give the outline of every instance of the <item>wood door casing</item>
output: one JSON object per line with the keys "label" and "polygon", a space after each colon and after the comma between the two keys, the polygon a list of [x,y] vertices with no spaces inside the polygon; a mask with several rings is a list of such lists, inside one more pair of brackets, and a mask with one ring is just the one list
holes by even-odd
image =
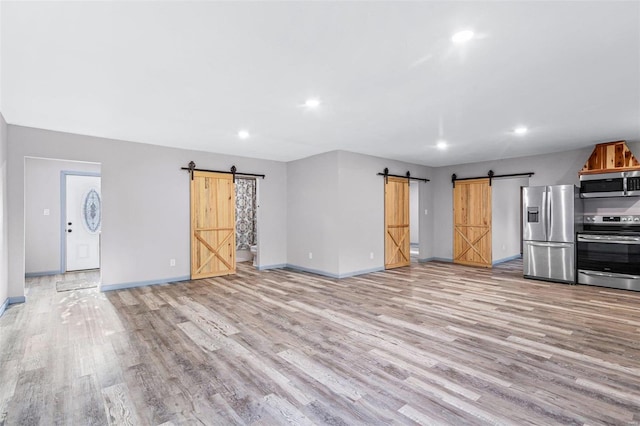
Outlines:
{"label": "wood door casing", "polygon": [[220,173],[194,171],[191,188],[191,278],[196,279],[224,275],[235,274],[236,270],[235,217],[235,189],[232,175]]}
{"label": "wood door casing", "polygon": [[409,203],[409,182],[407,178],[385,177],[385,269],[395,268],[410,265],[410,233],[409,222],[410,218]]}
{"label": "wood door casing", "polygon": [[482,178],[455,182],[453,193],[453,214],[454,224],[453,247],[453,257],[454,263],[491,268],[492,264],[492,221],[491,188],[488,178]]}

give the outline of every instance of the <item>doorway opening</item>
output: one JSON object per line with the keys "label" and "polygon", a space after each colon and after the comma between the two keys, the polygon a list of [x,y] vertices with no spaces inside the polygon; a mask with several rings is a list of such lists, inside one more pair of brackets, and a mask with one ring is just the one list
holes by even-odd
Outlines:
{"label": "doorway opening", "polygon": [[100,246],[102,217],[101,188],[101,165],[97,163],[45,158],[25,157],[25,277],[60,275],[56,280],[58,291],[62,291],[99,286],[101,273]]}
{"label": "doorway opening", "polygon": [[236,244],[236,262],[253,262],[253,266],[258,266],[258,261],[257,216],[257,185],[258,181],[254,178],[240,178],[236,177],[235,184]]}
{"label": "doorway opening", "polygon": [[409,200],[410,218],[409,222],[410,228],[410,257],[412,263],[418,262],[420,254],[419,248],[420,244],[419,219],[419,181],[410,181],[410,195]]}

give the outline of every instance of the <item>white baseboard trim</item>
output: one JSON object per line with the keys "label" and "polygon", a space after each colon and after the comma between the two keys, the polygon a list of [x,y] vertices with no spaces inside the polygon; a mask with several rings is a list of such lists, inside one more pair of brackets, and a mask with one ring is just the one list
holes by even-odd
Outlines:
{"label": "white baseboard trim", "polygon": [[288,265],[284,264],[272,264],[274,265],[270,265],[258,266],[257,269],[262,271],[263,270],[278,269],[282,269],[286,267]]}
{"label": "white baseboard trim", "polygon": [[384,266],[380,267],[377,267],[364,270],[357,271],[340,274],[339,275],[339,279],[346,278],[367,274],[371,273],[380,272],[385,270]]}
{"label": "white baseboard trim", "polygon": [[192,278],[189,276],[184,276],[178,277],[164,279],[143,281],[135,282],[131,282],[118,284],[100,285],[100,291],[104,292],[124,289],[140,287],[148,286],[152,285],[172,283],[177,282],[190,280]]}
{"label": "white baseboard trim", "polygon": [[453,259],[449,258],[433,257],[429,257],[431,258],[418,259],[418,262],[421,263],[425,263],[435,261],[451,263],[453,262]]}
{"label": "white baseboard trim", "polygon": [[0,317],[3,315],[7,308],[9,304],[9,298],[7,298],[0,307]]}
{"label": "white baseboard trim", "polygon": [[54,270],[56,271],[49,271],[33,272],[25,273],[25,278],[39,277],[43,276],[47,276],[63,274],[65,272],[63,272],[59,270]]}
{"label": "white baseboard trim", "polygon": [[492,266],[503,263],[513,260],[518,259],[519,259],[523,256],[520,254],[519,254],[512,256],[503,258],[492,262]]}
{"label": "white baseboard trim", "polygon": [[340,274],[336,274],[324,271],[299,266],[295,265],[287,264],[285,268],[297,271],[310,273],[318,275],[324,276],[335,279],[341,279],[369,273],[384,271],[384,267],[378,267],[365,270],[356,271]]}
{"label": "white baseboard trim", "polygon": [[24,303],[26,300],[24,296],[20,296],[18,297],[8,297],[0,306],[0,318],[4,313],[10,304],[15,304],[20,303]]}

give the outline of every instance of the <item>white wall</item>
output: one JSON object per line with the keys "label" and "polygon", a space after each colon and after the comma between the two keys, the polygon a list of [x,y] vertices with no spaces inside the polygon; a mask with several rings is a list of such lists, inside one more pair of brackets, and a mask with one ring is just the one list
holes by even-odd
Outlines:
{"label": "white wall", "polygon": [[[30,128],[10,125],[8,132],[9,149],[8,172],[9,231],[9,296],[23,296],[25,267],[24,210],[24,157],[63,158],[69,160],[101,163],[103,208],[102,245],[102,286],[114,286],[132,283],[140,284],[186,279],[190,273],[189,188],[188,173],[179,169],[193,159],[199,168],[221,170],[228,170],[233,164],[242,172],[267,174],[266,179],[260,183],[260,261],[262,266],[286,263],[286,196],[286,163],[176,149]],[[169,267],[170,258],[176,259],[176,267]]]}
{"label": "white wall", "polygon": [[[459,178],[481,176],[486,176],[489,170],[493,170],[497,174],[505,174],[525,172],[532,172],[536,174],[529,179],[529,186],[563,184],[579,184],[578,172],[583,166],[592,152],[593,146],[584,149],[534,156],[444,167],[435,169],[434,198],[436,209],[434,216],[434,236],[436,240],[434,244],[434,257],[447,260],[451,260],[453,256],[452,251],[453,228],[452,223],[452,191],[451,176],[454,172]],[[509,208],[502,204],[493,204],[492,209]],[[640,151],[636,149],[631,149],[635,152]]]}
{"label": "white wall", "polygon": [[[579,178],[578,173],[582,168],[593,150],[593,146],[581,149],[542,155],[467,164],[439,168],[435,169],[434,196],[434,202],[436,209],[434,216],[434,257],[447,260],[452,260],[452,193],[451,176],[454,172],[459,178],[479,176],[485,176],[489,170],[493,170],[496,174],[505,174],[525,172],[532,172],[536,173],[529,180],[529,186],[564,184],[572,184],[579,185]],[[634,155],[640,155],[640,143],[627,143]],[[594,201],[591,208],[597,210],[603,201]],[[494,205],[493,209],[505,207],[502,205]]]}
{"label": "white wall", "polygon": [[529,177],[524,178],[497,179],[492,181],[492,262],[497,262],[508,259],[520,255],[521,231],[521,186],[528,186]]}
{"label": "white wall", "polygon": [[[2,97],[3,90],[2,79],[3,81],[2,74],[3,53],[2,44],[3,46],[2,39],[2,33],[1,29],[4,28],[3,21],[3,12],[2,14],[3,6],[4,1],[0,1],[0,112],[4,109],[2,107],[2,103],[3,95]],[[1,125],[6,127],[6,123],[3,117],[1,120],[3,124]],[[2,303],[3,298],[0,303]]]}
{"label": "white wall", "polygon": [[[25,274],[30,275],[37,275],[57,273],[61,273],[61,212],[61,171],[67,171],[100,173],[100,165],[96,163],[74,162],[50,159],[32,158],[26,158],[25,163]],[[50,213],[47,217],[43,213],[44,209],[48,209]]]}
{"label": "white wall", "polygon": [[7,132],[7,125],[1,112],[0,114],[0,306],[2,306],[10,295],[8,284],[8,216],[7,193],[7,147],[8,143]]}
{"label": "white wall", "polygon": [[[413,176],[430,178],[431,182],[419,184],[420,259],[452,258],[452,202],[451,173],[463,177],[485,175],[490,168],[498,174],[534,171],[529,185],[578,183],[577,173],[590,155],[591,148],[560,153],[439,168],[432,168],[342,151],[335,151],[288,163],[205,153],[13,126],[8,126],[8,177],[9,238],[9,297],[21,297],[24,293],[25,254],[24,217],[25,157],[65,158],[69,160],[101,163],[104,214],[102,250],[103,284],[109,286],[133,283],[150,283],[174,280],[189,277],[189,249],[188,174],[178,169],[193,159],[200,168],[227,170],[234,164],[242,171],[267,174],[267,178],[259,183],[259,267],[290,265],[340,277],[384,268],[384,207],[383,178],[375,175],[387,166],[392,174],[404,174],[408,169]],[[494,199],[494,213],[506,208],[511,219],[519,201],[514,203],[515,193],[511,188]],[[494,259],[508,257],[519,245],[515,239],[496,244]],[[497,230],[496,241],[514,235],[517,220],[512,220],[508,228]],[[592,204],[593,209],[607,209],[607,204]],[[629,144],[633,152],[640,152],[640,144]],[[170,257],[178,260],[175,267],[168,266]],[[637,202],[629,200],[629,208],[638,208]],[[504,181],[495,180],[496,188],[500,188]],[[504,221],[498,216],[493,224]]]}
{"label": "white wall", "polygon": [[[287,232],[287,263],[291,266],[335,276],[339,275],[339,264],[338,257],[339,245],[338,232],[339,210],[343,207],[338,204],[338,151],[326,153],[287,163]],[[311,252],[312,258],[308,259]]]}
{"label": "white wall", "polygon": [[[428,167],[343,151],[339,151],[339,225],[339,276],[346,276],[372,270],[384,269],[384,178],[376,175],[388,167],[390,174],[405,175],[408,170],[413,177],[432,178],[432,169]],[[419,218],[420,238],[420,257],[425,258],[431,255],[427,242],[433,239],[429,233],[432,227],[428,226],[429,217],[422,214]],[[419,184],[421,211],[430,208],[430,201],[431,182]],[[374,253],[374,258],[370,259],[370,253]]]}

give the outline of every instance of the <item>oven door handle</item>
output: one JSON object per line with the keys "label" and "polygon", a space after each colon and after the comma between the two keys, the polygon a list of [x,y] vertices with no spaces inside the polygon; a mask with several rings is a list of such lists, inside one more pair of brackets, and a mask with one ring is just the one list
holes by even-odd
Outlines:
{"label": "oven door handle", "polygon": [[640,276],[624,274],[616,273],[608,273],[589,271],[580,270],[579,273],[589,276],[604,277],[610,278],[631,279],[640,279]]}
{"label": "oven door handle", "polygon": [[593,242],[613,243],[626,244],[640,244],[640,237],[622,236],[612,236],[590,235],[578,235],[577,239],[578,241]]}

